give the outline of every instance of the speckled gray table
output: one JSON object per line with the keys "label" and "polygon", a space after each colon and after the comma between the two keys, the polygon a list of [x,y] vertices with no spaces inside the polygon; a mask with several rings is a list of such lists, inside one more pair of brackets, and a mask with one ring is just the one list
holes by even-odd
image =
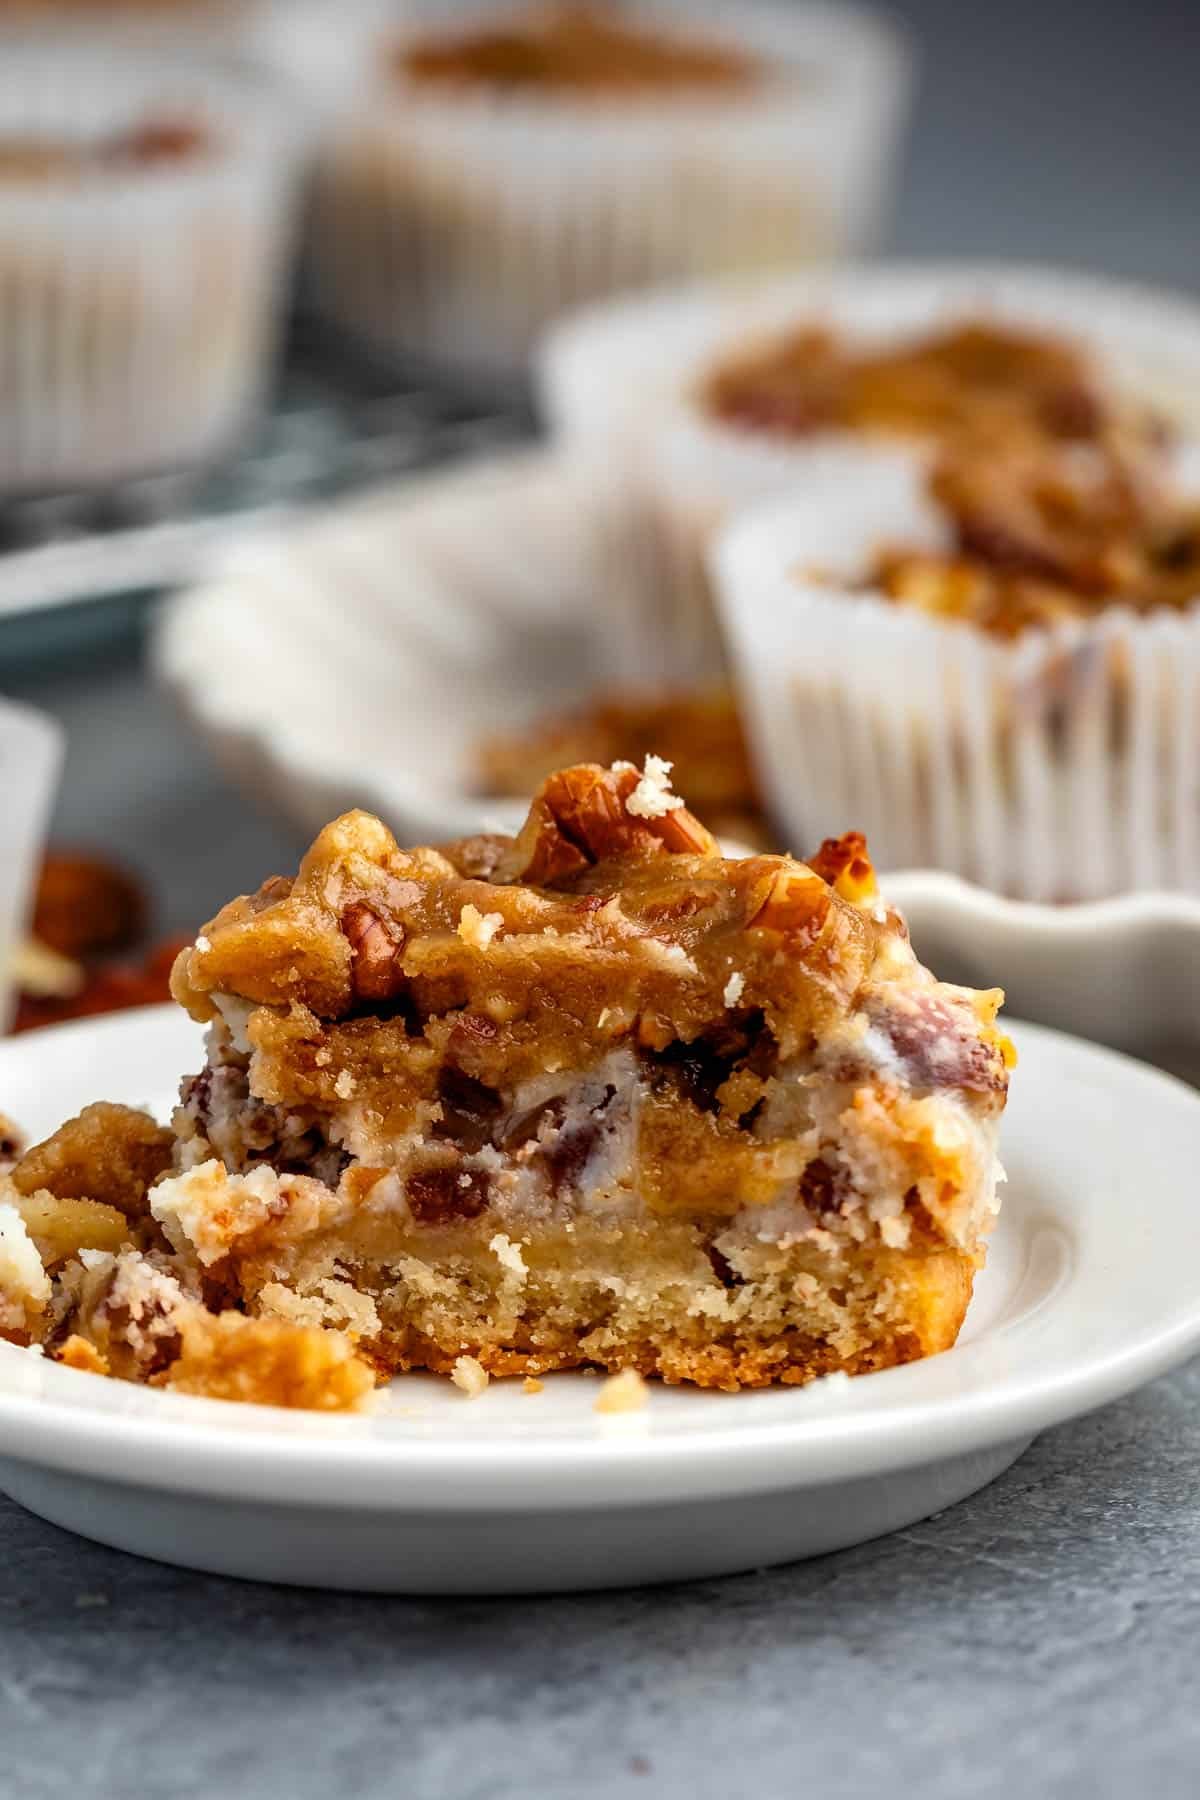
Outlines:
{"label": "speckled gray table", "polygon": [[[809,1565],[684,1589],[525,1602],[406,1602],[257,1589],[171,1571],[78,1543],[0,1500],[0,1795],[5,1800],[211,1800],[211,1796],[443,1800],[640,1795],[968,1800],[986,1796],[1080,1800],[1143,1794],[1191,1800],[1200,1792],[1200,1364],[1091,1419],[1049,1434],[991,1491],[895,1538]],[[1052,257],[1200,289],[1200,242],[1194,228],[1200,128],[1195,96],[1200,10],[1167,0],[1014,0],[999,8],[955,0],[891,0],[925,39],[925,93],[893,241],[900,252]],[[67,669],[0,673],[0,684],[58,712],[72,735],[59,831],[112,844],[147,867],[162,897],[164,929],[188,924],[295,857],[294,840],[231,793],[142,682],[132,649]]]}
{"label": "speckled gray table", "polygon": [[1200,1710],[1196,1704],[1196,1647],[1200,1629],[1200,1363],[1090,1419],[1048,1434],[993,1488],[939,1518],[850,1553],[750,1576],[680,1588],[533,1601],[440,1602],[325,1596],[197,1578],[77,1543],[0,1502],[0,1791],[16,1800],[140,1796],[202,1800],[221,1795],[476,1800],[642,1796],[936,1800],[1094,1800],[1120,1795],[1192,1800],[1200,1789]]}

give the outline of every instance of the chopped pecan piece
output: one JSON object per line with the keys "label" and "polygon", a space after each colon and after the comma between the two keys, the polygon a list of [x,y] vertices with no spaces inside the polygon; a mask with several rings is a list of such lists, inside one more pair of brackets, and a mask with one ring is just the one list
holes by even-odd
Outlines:
{"label": "chopped pecan piece", "polygon": [[549,777],[534,800],[528,819],[501,871],[502,878],[544,887],[557,885],[590,865],[618,857],[651,856],[666,852],[717,855],[715,838],[672,796],[659,813],[637,808],[636,795],[646,779],[631,765],[605,769],[597,765],[580,765]]}
{"label": "chopped pecan piece", "polygon": [[777,874],[765,899],[747,923],[748,927],[772,930],[793,939],[816,940],[829,914],[831,904],[828,886],[822,877],[784,868]]}
{"label": "chopped pecan piece", "polygon": [[826,838],[815,855],[807,859],[810,868],[847,900],[859,902],[873,897],[877,891],[874,869],[867,848],[865,837],[860,832],[849,832],[838,838]]}
{"label": "chopped pecan piece", "polygon": [[397,997],[405,985],[400,959],[404,941],[403,931],[394,921],[384,920],[364,903],[354,903],[342,914],[342,929],[351,946],[352,958],[352,983],[355,996],[364,1001],[386,1001]]}
{"label": "chopped pecan piece", "polygon": [[424,1170],[407,1178],[406,1191],[410,1209],[415,1219],[424,1224],[439,1224],[475,1218],[487,1208],[489,1196],[489,1181],[487,1175],[477,1171],[467,1171],[453,1164]]}
{"label": "chopped pecan piece", "polygon": [[124,1214],[112,1206],[86,1199],[57,1197],[44,1189],[25,1194],[17,1190],[14,1203],[45,1265],[51,1267],[79,1254],[83,1249],[114,1252],[130,1240],[129,1224]]}

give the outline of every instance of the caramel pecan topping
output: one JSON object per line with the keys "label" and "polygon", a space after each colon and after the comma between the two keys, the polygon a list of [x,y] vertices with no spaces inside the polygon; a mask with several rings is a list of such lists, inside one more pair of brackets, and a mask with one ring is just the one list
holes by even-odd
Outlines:
{"label": "caramel pecan topping", "polygon": [[831,429],[927,436],[945,443],[968,432],[992,446],[1062,442],[1098,444],[1117,433],[1150,449],[1161,448],[1165,431],[1161,418],[1108,391],[1085,351],[1071,342],[989,321],[967,319],[879,350],[818,327],[802,325],[719,364],[706,379],[701,400],[711,414],[738,428],[794,437]]}
{"label": "caramel pecan topping", "polygon": [[750,58],[726,45],[686,36],[636,29],[602,8],[575,3],[535,7],[477,30],[419,39],[394,50],[395,72],[409,81],[444,89],[492,89],[531,93],[563,92],[628,97],[669,89],[737,89],[753,80],[756,68]]}
{"label": "caramel pecan topping", "polygon": [[[423,1107],[450,1102],[457,1113],[478,1112],[478,1093],[438,1095],[436,1069],[448,1064],[486,1088],[506,1088],[629,1040],[653,1051],[709,1033],[730,1011],[760,1008],[786,1054],[808,1041],[824,1020],[849,1007],[872,962],[875,935],[900,928],[847,899],[865,889],[870,863],[858,839],[848,839],[836,857],[843,894],[793,858],[765,856],[729,859],[671,790],[665,760],[648,756],[645,767],[580,765],[557,773],[536,794],[519,838],[496,843],[497,865],[482,877],[473,844],[403,851],[376,819],[353,813],[326,828],[278,899],[236,901],[208,926],[177,971],[175,992],[195,1017],[210,1019],[225,994],[258,1004],[248,1028],[263,1070],[287,1031],[309,1046],[322,1021],[347,1021],[348,1038],[337,1050],[336,1068],[357,1081],[356,1102],[391,1113],[401,1064],[419,1084]],[[465,917],[496,923],[482,946],[462,930]],[[389,1073],[373,1073],[375,1027],[388,1044]]]}
{"label": "caramel pecan topping", "polygon": [[930,476],[929,492],[944,514],[953,540],[947,550],[897,545],[884,548],[868,573],[866,585],[899,605],[937,617],[967,622],[997,637],[1014,640],[1025,631],[1091,615],[1116,603],[1139,612],[1192,605],[1200,592],[1200,509],[1175,491],[1151,458],[1125,446],[1090,446],[1083,459],[1042,447],[996,452],[976,444],[962,444],[942,458]]}

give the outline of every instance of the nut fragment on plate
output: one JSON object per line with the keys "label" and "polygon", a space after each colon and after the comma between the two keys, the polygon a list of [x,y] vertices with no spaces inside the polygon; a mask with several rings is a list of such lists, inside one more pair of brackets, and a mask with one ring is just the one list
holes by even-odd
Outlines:
{"label": "nut fragment on plate", "polygon": [[[579,1368],[621,1372],[607,1405],[639,1394],[642,1377],[727,1389],[807,1382],[838,1368],[861,1373],[930,1354],[955,1342],[996,1211],[996,1138],[1012,1054],[993,1024],[1001,996],[942,985],[916,961],[902,920],[879,899],[865,844],[855,835],[822,846],[810,866],[780,855],[725,859],[710,833],[672,794],[661,763],[573,766],[545,780],[517,837],[403,850],[377,820],[351,813],[322,831],[294,877],[229,903],[176,961],[174,995],[209,1030],[206,1065],[184,1081],[169,1133],[127,1108],[92,1108],[15,1162],[12,1267],[39,1279],[11,1297],[8,1332],[55,1357],[82,1338],[117,1376],[237,1398],[332,1406],[362,1404],[372,1380],[417,1367],[448,1375],[470,1395],[494,1377]],[[467,908],[497,928],[461,932]]]}

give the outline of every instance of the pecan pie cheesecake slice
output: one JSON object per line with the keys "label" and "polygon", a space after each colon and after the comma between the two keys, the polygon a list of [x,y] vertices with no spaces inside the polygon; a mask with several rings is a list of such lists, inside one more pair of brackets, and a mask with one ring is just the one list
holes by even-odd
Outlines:
{"label": "pecan pie cheesecake slice", "polygon": [[[171,1134],[122,1109],[94,1109],[18,1161],[9,1180],[13,1214],[44,1254],[31,1262],[10,1230],[12,1303],[2,1324],[81,1366],[238,1398],[300,1393],[299,1404],[360,1404],[367,1381],[409,1368],[524,1376],[587,1365],[730,1389],[882,1368],[948,1348],[960,1329],[996,1207],[996,1139],[1012,1054],[993,1024],[1001,996],[941,985],[917,962],[901,919],[880,900],[862,838],[828,841],[808,865],[780,855],[729,860],[669,787],[667,765],[650,756],[644,767],[581,765],[553,774],[538,791],[521,834],[404,851],[377,819],[351,812],[322,832],[296,873],[226,907],[176,962],[174,994],[208,1030],[207,1066],[184,1082]],[[53,1222],[68,1193],[91,1214]]]}
{"label": "pecan pie cheesecake slice", "polygon": [[955,1342],[996,1206],[996,1134],[1007,1085],[1008,1048],[992,1026],[1000,997],[941,986],[917,963],[901,920],[881,903],[861,839],[826,844],[810,866],[774,855],[727,862],[651,758],[644,769],[579,765],[545,782],[520,835],[403,852],[377,820],[351,813],[321,834],[293,882],[277,882],[225,909],[176,965],[175,995],[210,1030],[208,1066],[185,1089],[177,1122],[179,1172],[152,1191],[151,1210],[179,1257],[253,1313],[356,1332],[359,1352],[382,1374],[415,1366],[447,1371],[466,1353],[495,1375],[594,1365],[731,1388],[877,1368],[942,1349]]}

